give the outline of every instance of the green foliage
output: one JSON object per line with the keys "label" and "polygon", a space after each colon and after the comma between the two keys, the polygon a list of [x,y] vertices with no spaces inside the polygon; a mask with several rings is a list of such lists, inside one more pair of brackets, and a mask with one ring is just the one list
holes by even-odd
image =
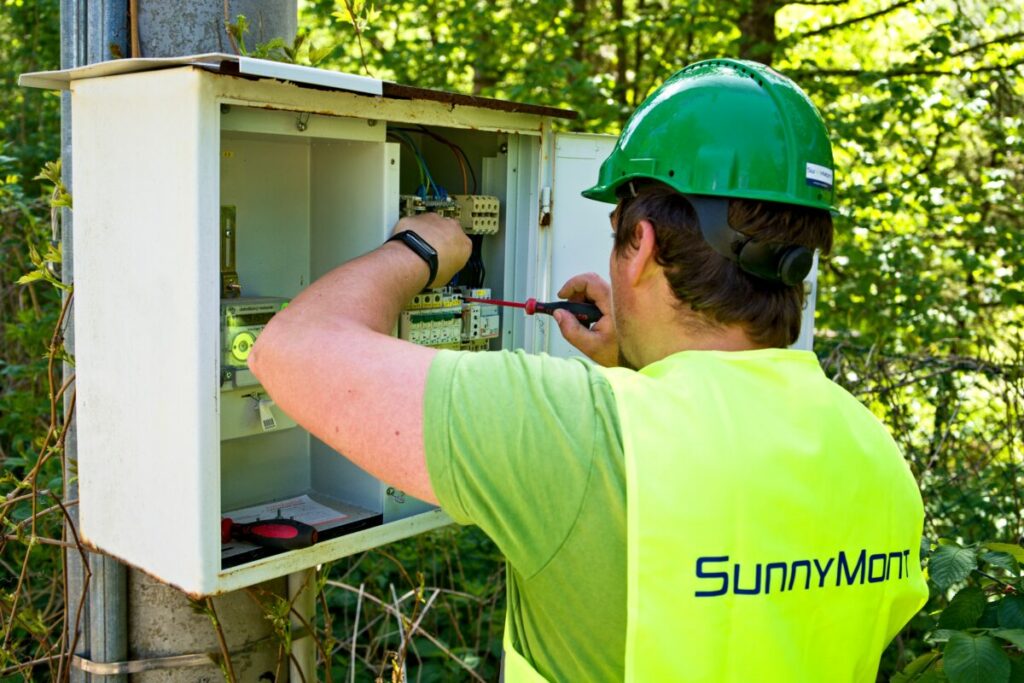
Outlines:
{"label": "green foliage", "polygon": [[952,635],[943,652],[944,668],[947,678],[954,683],[1002,683],[1009,680],[1010,672],[1010,661],[996,640],[990,637],[959,632]]}
{"label": "green foliage", "polygon": [[[367,73],[401,82],[578,109],[578,130],[615,133],[642,99],[674,70],[703,57],[736,56],[766,60],[804,86],[833,132],[841,208],[833,255],[821,263],[816,347],[829,374],[863,400],[891,428],[922,488],[928,537],[952,539],[928,550],[932,598],[883,656],[880,678],[898,681],[1024,680],[1021,580],[1024,484],[1024,284],[1024,78],[1024,7],[995,0],[852,1],[801,3],[693,0],[496,0],[492,2],[303,0],[297,40],[247,47],[245,17],[226,27],[243,54]],[[0,670],[51,654],[63,627],[60,547],[39,540],[61,538],[62,447],[50,428],[61,424],[59,383],[61,291],[56,285],[60,256],[51,232],[51,210],[34,173],[59,154],[57,96],[15,87],[16,74],[58,65],[58,1],[0,0],[0,140],[0,427],[0,563],[13,570],[0,575]],[[336,681],[348,678],[350,656],[362,679],[373,679],[402,660],[425,680],[494,679],[499,655],[504,582],[499,553],[478,531],[449,529],[339,562],[320,576],[323,604],[316,624]],[[35,670],[39,678],[56,679],[58,665],[44,662]],[[267,612],[284,625],[284,605],[267,602]],[[398,633],[421,618],[420,629],[405,643]],[[58,207],[70,200],[57,185],[50,197]],[[50,167],[42,181],[55,184],[60,170]]]}
{"label": "green foliage", "polygon": [[[331,615],[331,634],[346,656],[334,658],[330,672],[334,680],[347,680],[351,666],[360,674],[358,680],[371,680],[382,672],[382,666],[393,661],[387,654],[401,652],[401,642],[395,614],[367,597],[360,598],[360,591],[394,605],[394,596],[404,596],[402,614],[410,616],[402,622],[421,623],[401,661],[423,681],[472,680],[496,680],[500,663],[505,593],[504,568],[499,550],[478,529],[449,527],[361,555],[345,559],[324,570],[325,582],[324,601],[328,608],[319,613]],[[352,651],[352,632],[361,633]],[[415,601],[416,609],[404,606]]]}
{"label": "green foliage", "polygon": [[[936,648],[918,657],[892,680],[900,683],[947,680],[954,683],[1022,681],[1024,673],[1024,577],[1014,555],[1024,554],[1024,547],[1007,544],[981,544],[965,547],[949,541],[942,541],[927,554],[927,572],[934,591],[925,613],[929,633],[927,640]],[[960,587],[948,602],[944,599],[955,585]]]}
{"label": "green foliage", "polygon": [[228,23],[225,28],[235,47],[240,55],[309,66],[317,66],[329,56],[336,47],[332,44],[317,46],[307,40],[307,34],[302,31],[297,32],[295,39],[290,46],[280,37],[276,37],[264,43],[257,44],[251,51],[246,47],[245,36],[249,33],[250,27],[246,16],[239,14],[234,23]]}

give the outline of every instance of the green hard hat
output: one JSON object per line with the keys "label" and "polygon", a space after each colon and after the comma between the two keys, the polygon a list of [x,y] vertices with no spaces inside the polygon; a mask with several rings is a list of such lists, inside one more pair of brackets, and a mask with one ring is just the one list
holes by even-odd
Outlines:
{"label": "green hard hat", "polygon": [[793,81],[761,63],[731,59],[715,59],[693,63],[675,74],[642,103],[627,122],[610,156],[602,163],[597,184],[583,192],[583,197],[616,204],[618,188],[633,179],[653,179],[667,184],[680,193],[772,201],[834,211],[834,165],[829,135],[820,114],[802,90]]}

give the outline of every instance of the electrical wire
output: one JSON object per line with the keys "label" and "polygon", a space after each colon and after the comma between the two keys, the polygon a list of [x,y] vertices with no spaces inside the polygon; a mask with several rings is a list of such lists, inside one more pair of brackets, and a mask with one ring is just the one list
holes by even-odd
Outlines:
{"label": "electrical wire", "polygon": [[468,185],[466,175],[467,168],[472,181],[473,187],[473,194],[477,194],[479,189],[477,177],[468,156],[463,148],[442,135],[423,126],[414,129],[406,128],[389,128],[392,130],[423,133],[449,147],[459,162],[463,177],[463,182],[464,192],[468,194]]}
{"label": "electrical wire", "polygon": [[[423,167],[414,151],[414,159],[416,160],[417,168],[419,175],[419,180],[421,187],[425,182],[425,176]],[[411,149],[413,148],[409,140],[399,136],[396,134],[389,132],[388,136],[401,142]]]}
{"label": "electrical wire", "polygon": [[[477,194],[478,190],[478,185],[476,176],[471,163],[464,149],[458,144],[453,142],[441,135],[420,125],[421,130],[435,139],[447,145],[455,153],[458,158],[459,154],[465,160],[465,164],[468,168],[473,180],[473,194]],[[465,186],[465,171],[463,168],[464,181]]]}
{"label": "electrical wire", "polygon": [[418,147],[412,139],[406,133],[399,129],[391,129],[387,133],[408,145],[413,152],[420,170],[421,187],[424,198],[435,197],[446,199],[448,195],[444,189],[437,185],[433,179],[428,166]]}
{"label": "electrical wire", "polygon": [[483,235],[472,235],[471,240],[473,245],[471,255],[471,261],[475,262],[476,272],[476,277],[474,282],[474,286],[479,288],[484,286],[486,271],[482,256]]}
{"label": "electrical wire", "polygon": [[[458,145],[423,126],[419,126],[419,129],[436,140],[449,147],[459,164],[463,179],[463,190],[464,194],[469,194],[466,168],[467,164],[472,172],[472,166],[469,162],[464,150]],[[474,194],[476,194],[476,182],[474,173]]]}

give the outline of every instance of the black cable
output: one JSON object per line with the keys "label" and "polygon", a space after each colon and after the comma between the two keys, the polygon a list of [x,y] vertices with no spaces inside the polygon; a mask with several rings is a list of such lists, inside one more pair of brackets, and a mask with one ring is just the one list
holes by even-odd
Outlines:
{"label": "black cable", "polygon": [[484,286],[485,276],[486,272],[482,256],[483,235],[472,235],[471,240],[473,245],[471,254],[470,261],[474,263],[476,272],[475,287],[479,288]]}

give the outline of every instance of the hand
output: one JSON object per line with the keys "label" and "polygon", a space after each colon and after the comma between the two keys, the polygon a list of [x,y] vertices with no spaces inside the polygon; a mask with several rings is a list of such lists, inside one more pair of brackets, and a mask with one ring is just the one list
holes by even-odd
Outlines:
{"label": "hand", "polygon": [[614,319],[612,313],[610,285],[595,273],[587,273],[575,276],[566,282],[557,294],[560,298],[578,302],[592,302],[602,311],[603,317],[589,329],[581,324],[572,314],[564,310],[556,310],[554,314],[563,337],[572,345],[596,363],[606,367],[614,367],[618,365],[619,349]]}
{"label": "hand", "polygon": [[407,230],[415,232],[436,250],[438,257],[438,268],[437,275],[432,283],[428,283],[428,287],[439,287],[449,282],[456,273],[461,270],[471,256],[472,242],[462,229],[458,221],[432,213],[425,213],[419,215],[400,219],[393,229],[392,235]]}

